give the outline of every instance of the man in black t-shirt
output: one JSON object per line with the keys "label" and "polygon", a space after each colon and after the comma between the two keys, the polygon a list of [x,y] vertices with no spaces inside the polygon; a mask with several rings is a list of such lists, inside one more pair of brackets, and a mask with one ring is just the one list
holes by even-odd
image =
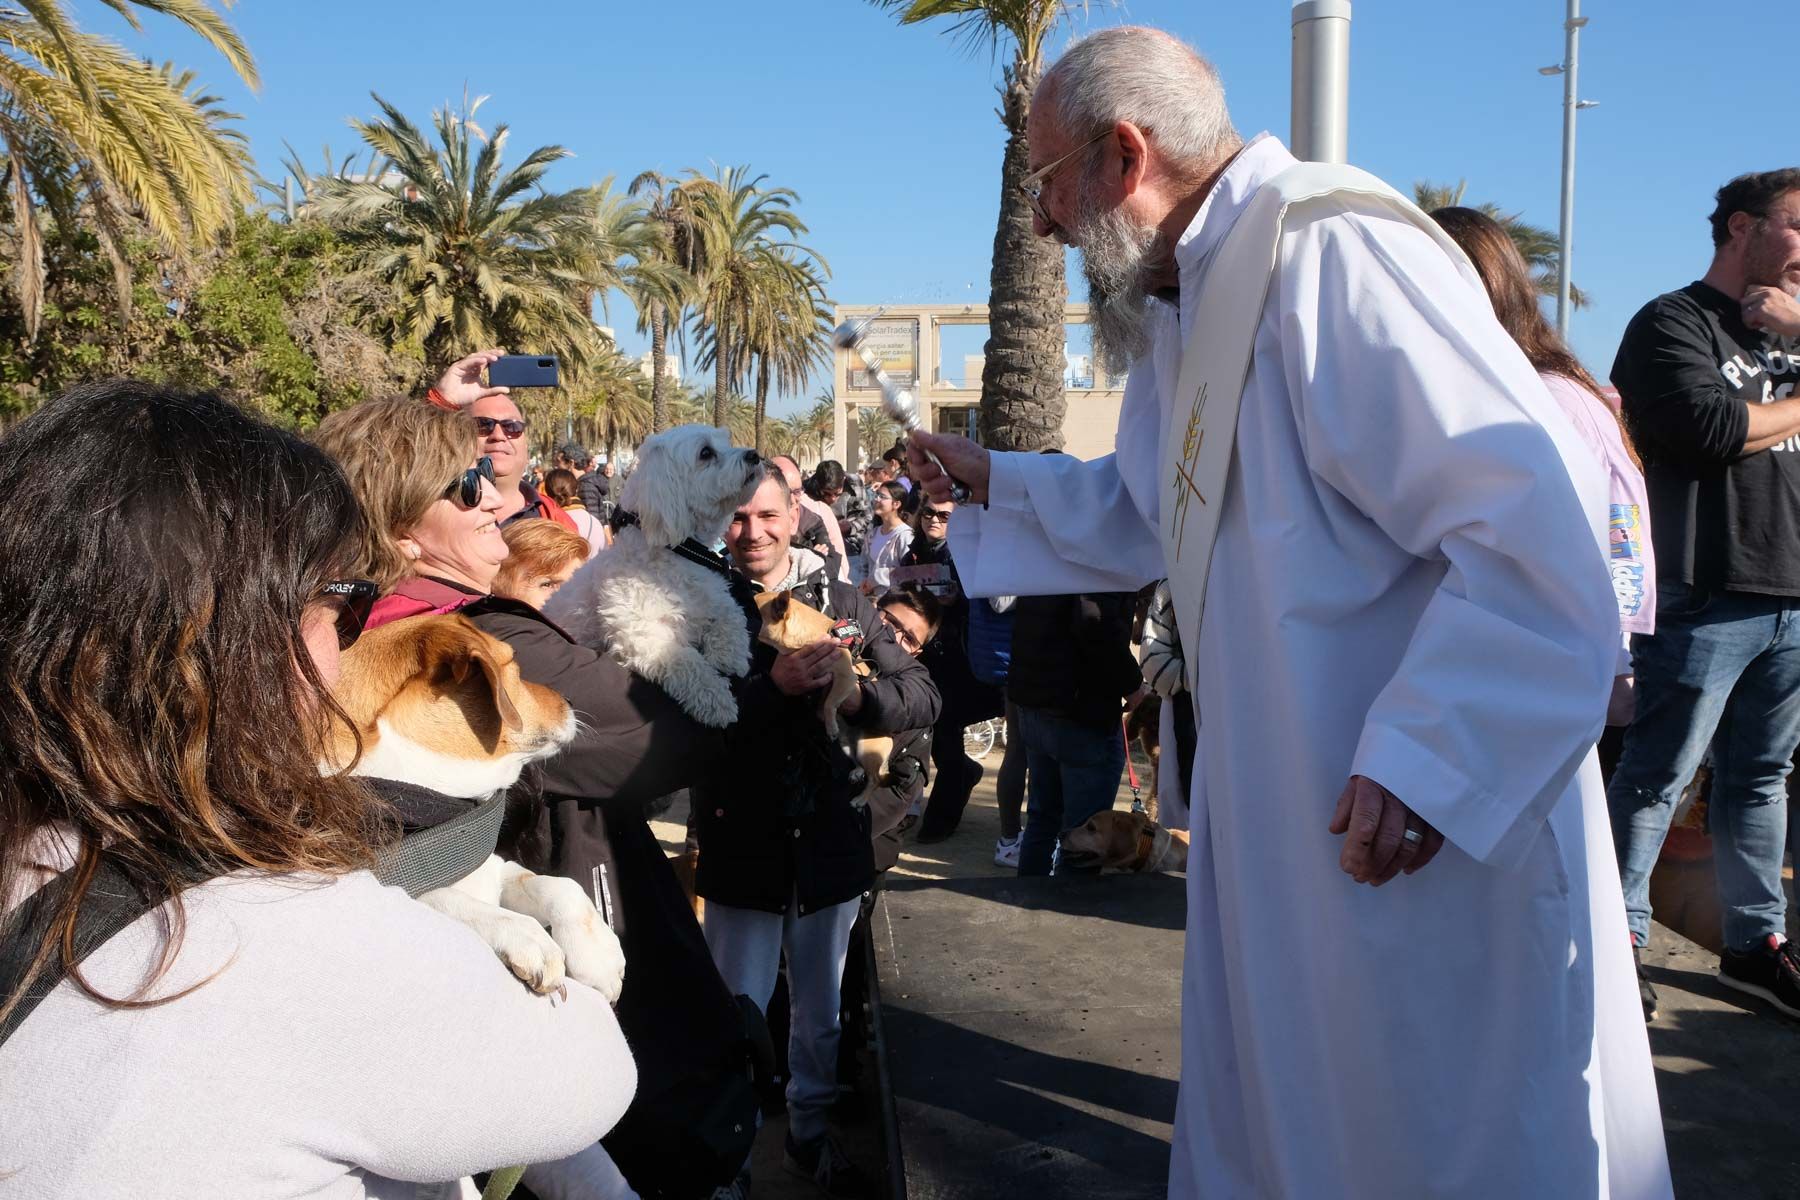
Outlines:
{"label": "man in black t-shirt", "polygon": [[[1781,871],[1787,824],[1785,780],[1800,732],[1800,301],[1800,168],[1741,176],[1720,189],[1711,222],[1716,255],[1703,279],[1649,302],[1628,325],[1612,371],[1626,421],[1644,462],[1658,580],[1655,634],[1632,637],[1638,704],[1607,794],[1634,947],[1646,945],[1650,918],[1649,880],[1679,798],[1711,743],[1714,762],[1709,818],[1724,916],[1720,980],[1800,1018],[1800,956],[1784,941],[1785,907]],[[1646,1018],[1655,1013],[1655,992],[1639,968]]]}

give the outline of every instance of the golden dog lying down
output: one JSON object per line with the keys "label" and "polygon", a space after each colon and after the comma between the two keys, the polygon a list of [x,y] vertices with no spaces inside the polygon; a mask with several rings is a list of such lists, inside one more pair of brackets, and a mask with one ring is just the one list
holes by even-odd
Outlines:
{"label": "golden dog lying down", "polygon": [[1063,853],[1098,860],[1102,867],[1137,872],[1186,871],[1190,836],[1186,832],[1165,829],[1142,813],[1126,810],[1108,810],[1097,814],[1062,838]]}

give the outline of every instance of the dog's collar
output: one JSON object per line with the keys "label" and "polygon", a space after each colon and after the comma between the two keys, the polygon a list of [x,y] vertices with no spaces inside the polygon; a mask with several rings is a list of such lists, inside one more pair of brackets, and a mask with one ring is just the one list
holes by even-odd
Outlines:
{"label": "dog's collar", "polygon": [[1155,851],[1156,835],[1157,826],[1153,824],[1141,829],[1138,835],[1138,845],[1132,870],[1141,871],[1149,864]]}
{"label": "dog's collar", "polygon": [[[723,575],[729,575],[730,567],[723,557],[696,539],[690,537],[677,545],[666,547],[673,553],[691,562]],[[615,533],[628,527],[641,524],[636,514],[617,507],[613,515],[612,525]]]}
{"label": "dog's collar", "polygon": [[695,539],[689,538],[676,545],[669,547],[671,552],[684,559],[723,575],[730,575],[730,565],[723,557]]}

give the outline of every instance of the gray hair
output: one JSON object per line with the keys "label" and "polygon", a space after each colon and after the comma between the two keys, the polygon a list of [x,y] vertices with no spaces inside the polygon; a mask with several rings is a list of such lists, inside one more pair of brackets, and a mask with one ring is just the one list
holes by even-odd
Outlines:
{"label": "gray hair", "polygon": [[1213,166],[1227,149],[1235,149],[1240,140],[1230,121],[1221,81],[1211,64],[1190,47],[1163,31],[1140,26],[1123,26],[1097,32],[1075,43],[1042,77],[1033,101],[1048,106],[1040,115],[1052,118],[1070,141],[1083,140],[1120,121],[1129,121],[1152,136],[1160,153],[1176,165],[1194,169]]}

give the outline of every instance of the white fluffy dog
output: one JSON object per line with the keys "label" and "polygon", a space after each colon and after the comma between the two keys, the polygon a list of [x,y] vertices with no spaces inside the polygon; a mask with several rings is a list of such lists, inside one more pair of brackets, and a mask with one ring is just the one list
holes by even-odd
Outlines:
{"label": "white fluffy dog", "polygon": [[545,611],[581,643],[604,649],[637,674],[659,685],[697,721],[713,727],[728,727],[738,714],[728,677],[741,677],[748,669],[751,649],[745,614],[732,597],[712,549],[738,507],[753,494],[761,479],[762,461],[754,450],[733,448],[725,430],[695,424],[675,427],[645,440],[618,505],[636,521],[621,528],[612,546],[591,559],[551,599]]}

